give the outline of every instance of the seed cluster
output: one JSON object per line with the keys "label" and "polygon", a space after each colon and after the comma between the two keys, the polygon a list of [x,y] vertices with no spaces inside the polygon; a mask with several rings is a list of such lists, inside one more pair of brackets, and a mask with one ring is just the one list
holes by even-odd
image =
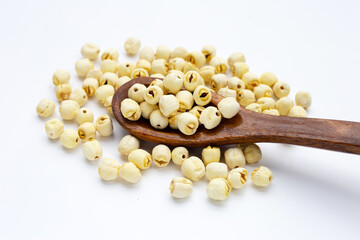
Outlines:
{"label": "seed cluster", "polygon": [[[181,46],[172,50],[165,46],[159,46],[155,51],[147,46],[140,49],[141,43],[139,39],[133,37],[126,40],[124,47],[126,54],[135,55],[139,52],[139,60],[136,64],[128,61],[118,63],[119,53],[117,49],[111,48],[107,49],[100,55],[100,47],[93,43],[87,43],[81,49],[82,58],[74,64],[78,77],[83,78],[82,87],[73,89],[70,85],[70,73],[64,69],[57,70],[53,75],[56,97],[60,103],[59,112],[62,119],[52,118],[45,123],[45,132],[51,140],[59,139],[64,148],[73,149],[82,143],[82,151],[85,158],[91,161],[99,160],[98,173],[103,180],[110,181],[120,178],[130,183],[138,183],[141,178],[141,171],[147,169],[153,164],[159,167],[165,167],[172,162],[180,167],[184,177],[176,177],[172,179],[169,189],[173,198],[185,198],[191,195],[194,183],[205,177],[209,182],[206,192],[210,199],[225,200],[233,189],[243,188],[249,177],[248,171],[244,168],[246,164],[256,163],[263,157],[259,145],[249,144],[228,148],[223,152],[225,163],[220,162],[222,153],[219,147],[209,146],[203,149],[201,157],[191,156],[185,147],[180,146],[173,149],[161,144],[154,147],[150,153],[140,148],[140,141],[132,135],[125,135],[118,145],[118,151],[128,157],[128,162],[121,164],[112,158],[103,158],[103,150],[100,142],[95,138],[99,135],[105,137],[113,135],[112,112],[112,99],[115,91],[127,82],[137,77],[148,76],[156,78],[149,86],[134,84],[128,91],[128,97],[121,104],[121,114],[129,120],[136,121],[141,117],[148,119],[155,129],[164,129],[168,127],[179,130],[186,135],[193,135],[201,124],[209,131],[218,126],[223,118],[232,118],[239,112],[240,106],[256,112],[273,115],[307,117],[306,109],[312,104],[309,92],[301,91],[295,95],[295,105],[289,97],[290,87],[286,82],[279,81],[275,74],[268,72],[261,74],[259,78],[255,73],[250,72],[243,53],[235,52],[227,60],[216,55],[216,48],[211,45],[205,45],[201,51],[188,51]],[[252,171],[251,178],[254,185],[262,187],[269,185],[273,177],[270,169],[262,166]],[[37,114],[44,119],[50,117],[56,109],[56,104],[48,99],[42,99],[36,107]],[[95,117],[92,111],[84,106],[93,95],[110,113]],[[210,106],[212,90],[224,97],[217,106]],[[66,129],[63,122],[75,120],[79,125],[77,130]],[[100,66],[96,69],[93,62],[100,56],[101,60]],[[227,76],[230,69],[232,76]]]}
{"label": "seed cluster", "polygon": [[[147,87],[142,84],[135,84],[128,90],[128,99],[123,100],[121,104],[122,115],[129,120],[136,121],[142,116],[150,121],[151,125],[156,129],[164,129],[168,126],[173,129],[177,129],[186,135],[193,135],[201,124],[207,129],[212,129],[218,126],[222,118],[232,118],[239,112],[240,106],[255,112],[278,116],[307,117],[306,109],[311,106],[311,95],[305,91],[298,92],[295,98],[296,106],[288,96],[290,92],[290,86],[285,82],[279,81],[275,74],[267,71],[258,77],[254,72],[249,72],[249,68],[242,53],[236,52],[229,57],[227,63],[223,58],[216,56],[216,49],[210,45],[205,45],[201,52],[193,51],[189,53],[183,48],[176,48],[173,55],[168,47],[160,46],[155,52],[149,47],[144,47],[140,52],[140,59],[131,75],[156,77],[163,78],[163,81],[156,79]],[[211,101],[211,89],[224,97],[216,107],[208,105]],[[225,74],[229,68],[233,71],[231,79]],[[145,73],[133,74],[137,69]],[[130,99],[136,101],[130,103]]]}

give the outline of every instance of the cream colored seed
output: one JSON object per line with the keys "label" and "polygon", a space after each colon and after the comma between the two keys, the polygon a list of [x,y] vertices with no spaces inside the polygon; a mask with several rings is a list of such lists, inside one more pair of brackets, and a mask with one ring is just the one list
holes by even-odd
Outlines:
{"label": "cream colored seed", "polygon": [[138,103],[135,101],[129,98],[125,98],[121,103],[121,112],[124,117],[129,120],[133,121],[137,121],[141,116],[141,109]]}
{"label": "cream colored seed", "polygon": [[280,114],[278,110],[276,109],[267,109],[262,112],[264,114],[276,116],[280,116]]}
{"label": "cream colored seed", "polygon": [[169,123],[169,127],[173,129],[178,130],[178,119],[179,115],[183,112],[177,112],[176,114],[172,116],[168,119]]}
{"label": "cream colored seed", "polygon": [[189,158],[189,154],[188,150],[184,147],[177,147],[173,149],[171,153],[171,158],[174,163],[181,166],[186,159]]}
{"label": "cream colored seed", "polygon": [[239,189],[243,187],[246,183],[249,175],[247,170],[244,168],[234,168],[234,169],[230,171],[226,178],[232,188],[237,189]]}
{"label": "cream colored seed", "polygon": [[222,178],[215,178],[210,181],[206,189],[208,197],[214,200],[218,200],[221,201],[227,199],[232,189],[228,181]]}
{"label": "cream colored seed", "polygon": [[164,78],[163,83],[164,87],[171,93],[175,94],[180,91],[183,86],[183,77],[180,75],[176,73],[170,73]]}
{"label": "cream colored seed", "polygon": [[110,97],[107,97],[105,101],[104,106],[108,111],[110,114],[113,114],[112,108],[112,104],[113,96],[108,96]]}
{"label": "cream colored seed", "polygon": [[174,70],[170,70],[169,69],[168,74],[172,73],[176,73],[177,74],[183,78],[184,78],[185,75],[182,71],[173,69]]}
{"label": "cream colored seed", "polygon": [[103,180],[108,181],[115,180],[118,178],[119,174],[119,170],[121,166],[118,162],[112,159],[108,158],[104,158],[100,163],[98,167],[98,171],[99,175]]}
{"label": "cream colored seed", "polygon": [[[165,76],[160,73],[153,73],[155,74],[151,74],[150,77],[157,78],[159,79],[155,79],[155,80],[151,82],[151,83],[155,82],[156,84],[155,85],[159,87],[161,87],[157,85],[158,80],[159,81],[161,81],[162,83],[162,80],[159,80],[164,78]],[[152,84],[151,86],[153,86]]]}
{"label": "cream colored seed", "polygon": [[135,68],[133,72],[132,72],[130,76],[132,80],[133,79],[141,77],[148,77],[149,75],[148,71],[145,70],[147,69],[139,68]]}
{"label": "cream colored seed", "polygon": [[208,107],[207,107],[201,112],[199,120],[201,124],[203,124],[206,129],[212,129],[216,127],[220,124],[221,120],[221,114],[219,110],[216,107],[210,106]]}
{"label": "cream colored seed", "polygon": [[260,79],[259,79],[261,83],[266,85],[270,87],[273,87],[274,85],[278,80],[277,76],[273,73],[269,72],[267,72],[263,73],[260,77]]}
{"label": "cream colored seed", "polygon": [[139,59],[143,59],[146,60],[151,63],[154,59],[155,54],[153,48],[149,46],[146,46],[142,48],[139,53]]}
{"label": "cream colored seed", "polygon": [[264,84],[260,84],[254,88],[254,91],[256,98],[268,97],[272,97],[273,96],[273,92],[271,88],[267,85]]}
{"label": "cream colored seed", "polygon": [[213,163],[209,163],[206,167],[206,173],[205,175],[208,180],[211,180],[217,178],[226,178],[228,173],[228,168],[226,164],[218,162],[211,162]]}
{"label": "cream colored seed", "polygon": [[168,71],[169,66],[168,65],[167,61],[163,59],[157,59],[153,61],[151,65],[151,73],[154,74],[158,73],[159,74],[166,75]]}
{"label": "cream colored seed", "polygon": [[242,77],[243,82],[244,81],[246,88],[253,91],[255,87],[257,87],[260,83],[258,76],[254,73],[250,72],[246,72]]}
{"label": "cream colored seed", "polygon": [[205,56],[206,62],[210,62],[216,55],[216,50],[214,46],[209,44],[206,44],[202,49],[201,53]]}
{"label": "cream colored seed", "polygon": [[168,74],[174,73],[178,74],[181,78],[184,78],[185,75],[182,71],[178,70],[170,70],[169,69]]}
{"label": "cream colored seed", "polygon": [[290,110],[288,114],[288,116],[293,117],[307,117],[307,113],[305,109],[303,107],[299,106],[293,106]]}
{"label": "cream colored seed", "polygon": [[197,181],[201,179],[205,174],[205,167],[203,162],[198,157],[192,156],[185,160],[182,165],[181,168],[182,173],[188,178],[193,181]]}
{"label": "cream colored seed", "polygon": [[210,82],[211,89],[212,89],[216,92],[220,91],[218,90],[227,86],[228,78],[225,74],[219,73],[220,74],[215,74],[211,79],[211,84]]}
{"label": "cream colored seed", "polygon": [[100,51],[100,47],[96,44],[92,43],[86,43],[81,49],[81,53],[83,57],[91,60],[95,60],[97,58]]}
{"label": "cream colored seed", "polygon": [[235,90],[231,89],[230,89],[227,87],[219,89],[218,94],[224,97],[224,98],[229,97],[236,99],[237,97],[237,92]]}
{"label": "cream colored seed", "polygon": [[167,166],[170,162],[171,158],[171,152],[169,148],[166,145],[162,144],[158,144],[160,145],[155,146],[152,151],[152,158],[154,162],[155,165],[159,167],[163,167]]}
{"label": "cream colored seed", "polygon": [[155,109],[150,115],[150,122],[151,126],[152,126],[156,129],[163,129],[167,127],[169,122],[168,118],[162,114],[160,110],[159,109]]}
{"label": "cream colored seed", "polygon": [[65,84],[61,84],[57,86],[56,87],[56,96],[59,101],[68,100],[72,91],[71,87],[69,86],[71,85]]}
{"label": "cream colored seed", "polygon": [[190,71],[200,72],[199,71],[201,70],[199,70],[200,68],[196,65],[190,62],[185,61],[185,63],[182,71],[184,74]]}
{"label": "cream colored seed", "polygon": [[236,99],[231,97],[225,97],[227,98],[223,98],[218,104],[218,108],[223,117],[228,119],[234,117],[240,110],[240,106]]}
{"label": "cream colored seed", "polygon": [[102,147],[99,141],[95,139],[90,139],[89,141],[85,142],[82,146],[82,151],[85,158],[92,161],[100,159],[102,157],[103,151]]}
{"label": "cream colored seed", "polygon": [[65,100],[61,102],[59,109],[60,114],[63,120],[71,120],[75,119],[78,111],[80,107],[78,103],[76,101],[70,100]]}
{"label": "cream colored seed", "polygon": [[119,170],[119,176],[126,181],[134,184],[140,181],[141,177],[141,173],[134,163],[130,162],[129,162],[122,165]]}
{"label": "cream colored seed", "polygon": [[239,63],[244,63],[245,61],[245,56],[240,52],[236,52],[232,54],[228,57],[227,62],[230,67],[231,67],[236,63],[241,62]]}
{"label": "cream colored seed", "polygon": [[189,91],[185,90],[181,90],[183,91],[179,91],[176,95],[176,97],[179,103],[180,107],[178,111],[181,112],[186,112],[184,111],[189,110],[193,107],[194,101],[193,95]]}
{"label": "cream colored seed", "polygon": [[135,64],[131,62],[127,61],[127,62],[120,63],[118,66],[118,76],[121,77],[126,76],[130,77],[132,72],[133,72],[135,68]]}
{"label": "cream colored seed", "polygon": [[134,37],[130,37],[125,41],[124,46],[124,48],[127,54],[132,55],[133,55],[137,54],[141,46],[141,42],[138,38]]}
{"label": "cream colored seed", "polygon": [[212,77],[216,74],[215,69],[215,67],[208,65],[206,66],[204,66],[200,68],[199,73],[202,78],[203,78],[205,83],[206,83],[210,82]]}
{"label": "cream colored seed", "polygon": [[250,104],[255,102],[255,95],[252,91],[245,89],[246,90],[241,90],[239,91],[237,96],[237,100],[243,108],[249,105]]}
{"label": "cream colored seed", "polygon": [[264,187],[269,185],[273,177],[271,170],[266,167],[262,166],[259,166],[261,167],[257,168],[252,172],[251,177],[252,182],[257,186]]}
{"label": "cream colored seed", "polygon": [[243,151],[244,153],[245,158],[247,163],[254,163],[260,161],[262,157],[262,153],[260,147],[256,144],[249,144],[245,146]]}
{"label": "cream colored seed", "polygon": [[208,146],[202,150],[202,159],[205,165],[206,166],[211,163],[218,162],[220,161],[221,152],[220,149],[221,148]]}
{"label": "cream colored seed", "polygon": [[275,106],[281,116],[287,116],[289,112],[293,106],[293,101],[288,97],[282,97],[276,102],[276,106]]}
{"label": "cream colored seed", "polygon": [[276,104],[274,99],[269,97],[263,97],[259,99],[258,99],[257,103],[261,106],[262,110],[262,111],[270,109],[274,109]]}
{"label": "cream colored seed", "polygon": [[39,116],[45,118],[50,116],[54,113],[56,106],[54,102],[48,99],[42,99],[38,104],[36,108],[36,110]]}
{"label": "cream colored seed", "polygon": [[210,65],[215,67],[216,74],[217,73],[224,73],[226,72],[228,68],[226,62],[223,58],[216,56],[215,58],[214,56],[210,62]]}
{"label": "cream colored seed", "polygon": [[144,59],[140,59],[137,63],[136,66],[137,70],[139,68],[145,69],[148,72],[150,72],[151,68],[151,63],[148,61]]}
{"label": "cream colored seed", "polygon": [[311,104],[312,101],[310,93],[306,91],[300,91],[296,93],[295,98],[296,105],[303,107],[305,109],[309,108]]}
{"label": "cream colored seed", "polygon": [[100,79],[99,84],[100,82],[100,86],[105,85],[110,85],[114,87],[118,79],[118,78],[117,74],[111,72],[107,72],[105,73],[104,73]]}
{"label": "cream colored seed", "polygon": [[137,150],[133,150],[128,156],[128,160],[136,165],[136,167],[140,168],[141,169],[146,169],[150,167],[152,162],[152,157],[147,151],[140,149],[135,149]]}
{"label": "cream colored seed", "polygon": [[189,53],[188,54],[185,58],[185,60],[193,64],[197,67],[199,68],[203,66],[205,64],[206,60],[204,54],[200,53],[202,52],[195,51],[193,51]]}
{"label": "cream colored seed", "polygon": [[143,97],[146,102],[153,105],[158,103],[160,99],[163,95],[163,91],[160,87],[156,86],[150,86],[144,90],[143,93]]}
{"label": "cream colored seed", "polygon": [[159,108],[158,107],[156,104],[148,104],[150,103],[143,101],[145,102],[140,103],[141,115],[143,118],[148,119],[150,118],[150,114],[155,110]]}
{"label": "cream colored seed", "polygon": [[183,58],[183,59],[187,56],[188,52],[184,47],[176,47],[171,53],[171,58],[173,59],[179,57],[179,58]]}
{"label": "cream colored seed", "polygon": [[118,78],[115,85],[115,90],[116,90],[126,83],[131,80],[131,78],[127,76],[123,76],[119,78]]}
{"label": "cream colored seed", "polygon": [[86,58],[85,58],[76,62],[75,67],[75,69],[79,77],[85,77],[87,74],[89,70],[93,69],[94,65],[93,62]]}
{"label": "cream colored seed", "polygon": [[195,106],[188,112],[190,113],[197,117],[198,121],[200,118],[200,116],[203,110],[205,110],[205,108],[201,106]]}
{"label": "cream colored seed", "polygon": [[239,78],[242,78],[245,73],[249,72],[249,66],[245,63],[241,62],[237,62],[231,67],[233,76],[235,76]]}
{"label": "cream colored seed", "polygon": [[185,74],[184,78],[184,82],[183,82],[185,89],[191,92],[193,92],[199,85],[203,85],[205,84],[204,81],[198,72],[194,71],[189,71]]}
{"label": "cream colored seed", "polygon": [[139,103],[144,101],[144,93],[146,89],[146,86],[143,84],[136,83],[129,88],[128,93],[128,97],[133,100]]}
{"label": "cream colored seed", "polygon": [[139,149],[140,145],[140,141],[135,137],[131,135],[125,135],[120,141],[118,145],[118,150],[120,153],[128,156],[131,152],[137,149]]}
{"label": "cream colored seed", "polygon": [[87,78],[83,81],[82,88],[89,97],[95,95],[95,93],[99,86],[98,80],[94,78]]}
{"label": "cream colored seed", "polygon": [[119,53],[116,49],[112,48],[108,48],[110,49],[105,50],[101,56],[101,60],[105,60],[108,59],[117,61],[119,57]]}
{"label": "cream colored seed", "polygon": [[101,62],[101,71],[104,73],[108,72],[115,73],[117,72],[118,68],[118,63],[116,61],[108,59],[106,59]]}
{"label": "cream colored seed", "polygon": [[76,101],[79,105],[79,106],[83,106],[88,101],[88,97],[85,91],[81,88],[77,88],[73,90],[69,97],[70,100]]}
{"label": "cream colored seed", "polygon": [[72,149],[76,148],[80,142],[80,139],[77,132],[71,129],[65,129],[61,135],[60,136],[60,141],[61,143],[65,148]]}
{"label": "cream colored seed", "polygon": [[54,118],[49,120],[45,123],[45,130],[48,137],[48,138],[52,139],[56,139],[60,137],[64,130],[64,124],[61,120]]}
{"label": "cream colored seed", "polygon": [[199,125],[199,121],[198,121],[197,117],[190,113],[186,112],[185,113],[181,113],[178,118],[178,128],[183,134],[188,135],[193,135],[196,131]]}
{"label": "cream colored seed", "polygon": [[230,148],[226,150],[224,154],[225,156],[225,162],[229,168],[233,169],[239,167],[244,167],[246,162],[245,157],[241,148],[235,147],[234,148]]}
{"label": "cream colored seed", "polygon": [[86,122],[93,122],[94,118],[93,112],[90,110],[86,108],[83,108],[79,109],[76,115],[76,120],[79,125],[80,125]]}
{"label": "cream colored seed", "polygon": [[58,69],[53,75],[53,82],[55,86],[62,84],[68,84],[70,79],[70,74],[67,70],[63,69]]}
{"label": "cream colored seed", "polygon": [[99,102],[103,104],[104,104],[106,100],[109,96],[113,96],[115,92],[115,90],[113,86],[109,85],[102,85],[104,86],[100,86],[95,92],[95,95],[98,101]]}
{"label": "cream colored seed", "polygon": [[194,71],[199,72],[199,68],[195,65],[190,62],[186,62],[184,66],[183,72],[186,73],[190,71]]}
{"label": "cream colored seed", "polygon": [[169,189],[171,193],[171,195],[175,198],[185,198],[191,195],[192,191],[192,182],[189,180],[185,178],[181,177],[177,177],[173,178],[170,184]]}
{"label": "cream colored seed", "polygon": [[158,59],[163,59],[167,62],[169,60],[171,52],[171,49],[165,46],[158,46],[157,50],[156,48],[155,58]]}
{"label": "cream colored seed", "polygon": [[104,114],[97,118],[96,122],[96,129],[99,134],[104,137],[112,135],[113,131],[113,127],[111,118],[106,114]]}
{"label": "cream colored seed", "polygon": [[169,117],[173,115],[179,110],[180,106],[179,102],[175,96],[173,95],[164,95],[160,97],[159,104],[159,108],[161,112],[164,116]]}
{"label": "cream colored seed", "polygon": [[98,82],[103,74],[101,70],[99,69],[92,69],[90,70],[89,70],[86,76],[86,78],[94,78],[98,80]]}
{"label": "cream colored seed", "polygon": [[186,61],[182,58],[178,58],[180,57],[172,59],[171,59],[169,63],[169,69],[172,70],[176,70],[183,71]]}
{"label": "cream colored seed", "polygon": [[247,110],[253,111],[259,113],[263,112],[262,111],[261,106],[257,103],[252,103],[248,105],[245,107]]}
{"label": "cream colored seed", "polygon": [[180,77],[184,78],[185,75],[182,71],[178,70],[170,70],[169,69],[168,74],[175,73],[179,75]]}
{"label": "cream colored seed", "polygon": [[240,78],[236,77],[231,77],[228,81],[228,88],[231,89],[235,90],[237,92],[241,90],[245,89],[245,84]]}
{"label": "cream colored seed", "polygon": [[277,81],[273,87],[273,91],[276,97],[279,98],[285,97],[289,95],[290,91],[290,87],[287,83],[282,81]]}
{"label": "cream colored seed", "polygon": [[85,142],[86,142],[91,139],[95,139],[96,135],[96,128],[94,124],[90,122],[86,122],[82,124],[78,127],[78,134],[80,138],[81,139]]}
{"label": "cream colored seed", "polygon": [[204,85],[201,85],[197,86],[192,95],[195,102],[198,106],[204,106],[210,103],[212,96],[209,88]]}

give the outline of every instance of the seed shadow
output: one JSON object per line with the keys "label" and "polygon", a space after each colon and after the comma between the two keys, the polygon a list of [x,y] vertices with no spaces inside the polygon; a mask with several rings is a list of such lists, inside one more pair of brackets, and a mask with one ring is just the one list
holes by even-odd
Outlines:
{"label": "seed shadow", "polygon": [[130,183],[119,177],[117,179],[113,180],[107,181],[103,179],[101,179],[101,183],[105,185],[112,186],[110,185],[115,185],[128,188],[129,189],[133,189],[137,188],[136,184],[134,184]]}
{"label": "seed shadow", "polygon": [[226,206],[226,200],[222,201],[216,200],[209,198],[207,198],[207,202],[213,205],[213,206],[220,207]]}
{"label": "seed shadow", "polygon": [[190,200],[191,198],[191,194],[189,197],[183,198],[176,198],[171,196],[170,198],[172,198],[171,200],[177,204],[182,204],[187,201],[192,201]]}

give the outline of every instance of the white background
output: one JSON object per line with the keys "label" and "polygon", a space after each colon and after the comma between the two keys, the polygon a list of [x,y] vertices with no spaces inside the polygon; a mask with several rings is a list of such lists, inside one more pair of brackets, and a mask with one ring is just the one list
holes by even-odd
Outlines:
{"label": "white background", "polygon": [[[104,182],[98,176],[96,167],[98,163],[90,163],[83,158],[80,147],[72,151],[65,150],[58,141],[49,141],[44,132],[45,119],[38,118],[35,108],[40,99],[46,97],[56,101],[51,75],[57,68],[66,68],[72,73],[71,86],[80,87],[82,82],[75,74],[74,63],[81,58],[80,49],[85,42],[96,42],[104,50],[112,46],[121,52],[119,61],[138,59],[126,57],[123,48],[124,40],[130,36],[138,36],[143,44],[152,46],[165,45],[170,47],[183,46],[190,50],[200,50],[205,43],[215,44],[219,56],[226,58],[234,51],[243,51],[252,72],[259,74],[265,71],[271,71],[291,85],[293,98],[297,90],[309,90],[314,100],[308,116],[360,121],[360,76],[360,5],[359,1],[245,1],[86,1],[2,1],[0,11],[1,48],[0,59],[1,70],[0,105],[1,109],[0,194],[0,239],[241,239],[357,239],[360,232],[360,156],[278,144],[262,144],[263,158],[260,163],[247,167],[251,171],[260,164],[267,166],[273,171],[274,179],[270,187],[260,190],[249,184],[244,189],[233,191],[226,202],[213,202],[206,197],[206,180],[195,182],[193,195],[185,200],[175,200],[169,195],[168,186],[173,176],[181,176],[180,168],[173,165],[163,169],[153,167],[143,172],[141,183],[132,185],[122,182]],[[117,144],[125,132],[115,123],[114,137],[99,138],[103,145],[105,156],[124,162],[117,150]],[[98,116],[106,111],[93,99],[87,104]],[[143,148],[150,150],[153,145],[142,142]],[[75,129],[76,124],[65,123],[67,127]]]}

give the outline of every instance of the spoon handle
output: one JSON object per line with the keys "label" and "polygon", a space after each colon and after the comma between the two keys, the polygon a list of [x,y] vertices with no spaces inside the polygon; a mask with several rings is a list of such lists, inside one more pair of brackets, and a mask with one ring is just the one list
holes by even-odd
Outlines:
{"label": "spoon handle", "polygon": [[360,123],[356,122],[310,118],[279,117],[265,116],[257,121],[255,120],[260,133],[259,138],[262,142],[269,142],[286,143],[310,147],[312,147],[349,153],[360,154]]}

